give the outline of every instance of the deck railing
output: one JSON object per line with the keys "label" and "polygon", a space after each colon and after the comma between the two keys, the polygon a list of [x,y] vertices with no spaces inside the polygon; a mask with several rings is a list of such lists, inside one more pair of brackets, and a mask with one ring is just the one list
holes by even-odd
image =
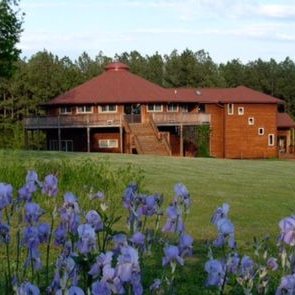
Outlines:
{"label": "deck railing", "polygon": [[[58,128],[62,128],[71,127],[75,128],[92,127],[115,126],[120,126],[123,120],[122,114],[115,114],[87,114],[71,115],[49,116],[32,117],[28,117],[24,119],[24,127],[27,129],[35,129]],[[188,124],[206,124],[210,123],[211,118],[210,114],[200,113],[151,113],[151,117],[156,125],[161,125]],[[125,115],[124,117],[127,122],[135,122],[140,121],[140,115],[132,116]]]}
{"label": "deck railing", "polygon": [[71,127],[89,127],[112,126],[121,126],[121,114],[80,114],[78,115],[74,115],[52,116],[32,117],[28,117],[24,119],[24,125],[26,129],[37,129],[48,128]]}
{"label": "deck railing", "polygon": [[184,113],[152,113],[152,118],[156,125],[157,124],[165,125],[184,124],[206,124],[210,123],[211,119],[211,118],[210,114],[202,113],[188,113],[182,112]]}

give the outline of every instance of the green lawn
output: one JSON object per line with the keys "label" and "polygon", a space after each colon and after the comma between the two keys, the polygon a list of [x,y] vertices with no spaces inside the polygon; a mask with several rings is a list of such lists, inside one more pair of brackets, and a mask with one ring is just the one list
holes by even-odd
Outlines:
{"label": "green lawn", "polygon": [[[84,163],[95,166],[97,162],[106,160],[113,167],[125,167],[130,164],[139,169],[143,169],[144,181],[144,189],[152,193],[156,192],[163,193],[168,203],[173,194],[174,183],[181,182],[187,186],[191,194],[193,201],[191,212],[188,221],[188,230],[198,240],[211,239],[215,234],[215,229],[210,223],[210,217],[215,208],[225,202],[229,203],[231,207],[230,216],[236,227],[237,237],[239,245],[252,240],[253,235],[261,237],[265,235],[277,236],[279,232],[278,227],[279,220],[286,216],[295,213],[295,162],[283,160],[231,160],[204,158],[185,158],[131,155],[107,154],[65,153],[52,152],[0,151],[0,161],[2,168],[12,166],[17,163],[24,167],[23,176],[28,168],[35,167],[38,162],[38,167],[42,167],[45,162],[49,167],[52,160],[57,161],[61,160],[78,166]],[[19,183],[6,169],[1,169],[0,174],[0,181]],[[76,183],[77,179],[75,177],[75,186],[79,185],[83,187],[83,176],[80,183]],[[70,186],[66,190],[73,190]]]}

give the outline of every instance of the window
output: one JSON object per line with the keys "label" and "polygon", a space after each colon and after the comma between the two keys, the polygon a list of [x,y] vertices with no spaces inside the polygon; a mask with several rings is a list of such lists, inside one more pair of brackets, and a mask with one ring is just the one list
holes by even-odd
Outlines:
{"label": "window", "polygon": [[264,128],[258,128],[258,135],[264,135]]}
{"label": "window", "polygon": [[101,112],[117,112],[117,105],[110,104],[108,105],[102,105],[100,109]]}
{"label": "window", "polygon": [[268,134],[268,146],[274,146],[275,144],[275,138],[274,134]]}
{"label": "window", "polygon": [[78,106],[77,109],[77,113],[91,113],[93,112],[92,107],[93,106]]}
{"label": "window", "polygon": [[72,111],[71,107],[60,107],[59,109],[59,113],[62,114],[71,114],[72,112]]}
{"label": "window", "polygon": [[249,117],[248,120],[248,125],[254,125],[255,124],[255,120],[254,117]]}
{"label": "window", "polygon": [[116,139],[102,139],[98,141],[99,147],[100,148],[118,148],[118,140]]}
{"label": "window", "polygon": [[149,104],[147,110],[149,112],[162,112],[163,110],[163,106],[160,104]]}
{"label": "window", "polygon": [[238,107],[238,115],[244,115],[244,107]]}
{"label": "window", "polygon": [[228,111],[228,115],[233,115],[234,113],[234,104],[229,104],[227,105]]}
{"label": "window", "polygon": [[181,106],[182,112],[188,112],[188,106],[189,105],[185,104]]}
{"label": "window", "polygon": [[174,104],[168,104],[167,109],[168,112],[178,112],[178,105]]}

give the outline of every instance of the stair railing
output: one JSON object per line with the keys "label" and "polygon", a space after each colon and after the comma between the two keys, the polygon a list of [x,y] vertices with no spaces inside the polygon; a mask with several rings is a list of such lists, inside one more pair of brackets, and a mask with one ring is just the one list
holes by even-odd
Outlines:
{"label": "stair railing", "polygon": [[164,145],[169,156],[173,155],[172,154],[171,148],[169,143],[168,142],[167,137],[163,136],[162,136],[157,127],[152,117],[153,116],[149,116],[149,121],[150,125],[152,128],[154,133],[158,140],[165,144]]}
{"label": "stair railing", "polygon": [[129,124],[125,119],[123,116],[122,123],[124,130],[125,128],[126,133],[128,133],[130,137],[130,140],[131,146],[134,145],[136,149],[138,154],[143,154],[143,150],[141,146],[140,142],[135,134],[133,134]]}

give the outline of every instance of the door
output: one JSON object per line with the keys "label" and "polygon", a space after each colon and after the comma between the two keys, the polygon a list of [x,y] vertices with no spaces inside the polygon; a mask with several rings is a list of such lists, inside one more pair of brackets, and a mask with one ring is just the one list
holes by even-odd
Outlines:
{"label": "door", "polygon": [[126,104],[124,107],[124,109],[125,117],[128,123],[141,123],[141,105],[139,104]]}

